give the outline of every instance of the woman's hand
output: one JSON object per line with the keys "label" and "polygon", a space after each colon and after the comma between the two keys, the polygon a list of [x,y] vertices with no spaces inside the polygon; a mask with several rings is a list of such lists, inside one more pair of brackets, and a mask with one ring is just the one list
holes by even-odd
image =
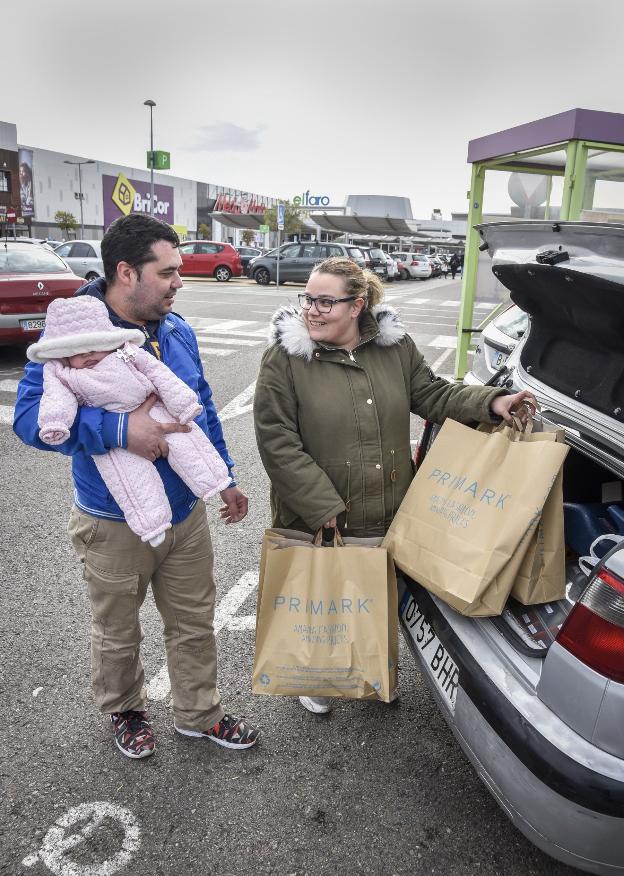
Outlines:
{"label": "woman's hand", "polygon": [[537,402],[534,396],[528,391],[522,391],[511,395],[501,395],[496,397],[491,403],[490,408],[493,414],[500,416],[508,423],[512,423],[512,413],[516,414],[524,425],[529,416],[534,416],[537,409]]}

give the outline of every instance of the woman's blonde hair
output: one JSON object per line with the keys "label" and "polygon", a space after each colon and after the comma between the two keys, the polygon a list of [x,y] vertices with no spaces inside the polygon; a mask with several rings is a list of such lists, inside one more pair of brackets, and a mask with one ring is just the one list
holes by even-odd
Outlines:
{"label": "woman's blonde hair", "polygon": [[362,269],[357,263],[346,257],[330,257],[315,266],[312,273],[330,274],[342,278],[348,295],[354,295],[366,299],[366,308],[370,309],[380,302],[384,296],[384,287],[377,275],[368,269]]}

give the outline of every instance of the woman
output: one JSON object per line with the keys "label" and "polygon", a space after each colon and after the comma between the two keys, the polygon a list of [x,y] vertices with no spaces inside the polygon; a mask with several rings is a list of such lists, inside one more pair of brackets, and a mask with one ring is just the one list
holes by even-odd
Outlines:
{"label": "woman", "polygon": [[[525,392],[508,395],[500,388],[453,385],[434,375],[392,308],[380,304],[385,290],[376,275],[346,258],[329,258],[315,268],[300,299],[301,311],[289,306],[280,308],[272,319],[270,345],[262,360],[254,400],[256,434],[260,455],[270,480],[272,517],[275,527],[315,532],[322,526],[337,526],[341,533],[358,538],[385,534],[413,478],[410,441],[410,412],[441,424],[447,416],[464,423],[510,421],[510,411],[532,396]],[[305,708],[318,714],[330,711],[328,698],[299,697]]]}

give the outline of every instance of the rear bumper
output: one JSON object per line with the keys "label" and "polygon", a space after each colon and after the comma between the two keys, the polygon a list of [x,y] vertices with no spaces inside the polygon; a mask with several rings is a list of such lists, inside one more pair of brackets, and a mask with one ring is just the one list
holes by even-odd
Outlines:
{"label": "rear bumper", "polygon": [[24,313],[18,314],[0,315],[0,345],[29,344],[37,340],[41,333],[41,329],[37,329],[30,331],[24,331],[20,325],[20,320],[27,319],[40,319],[45,318],[45,313]]}
{"label": "rear bumper", "polygon": [[[426,670],[422,672],[430,685],[444,715],[458,741],[488,789],[513,822],[532,842],[554,858],[592,873],[624,875],[624,762],[621,781],[589,768],[555,746],[516,709],[512,701],[499,690],[462,642],[428,593],[408,579],[409,589],[413,591],[440,639],[459,668],[460,679],[454,714],[442,701]],[[422,658],[407,633],[405,637],[419,664]],[[579,738],[579,749],[586,743]]]}

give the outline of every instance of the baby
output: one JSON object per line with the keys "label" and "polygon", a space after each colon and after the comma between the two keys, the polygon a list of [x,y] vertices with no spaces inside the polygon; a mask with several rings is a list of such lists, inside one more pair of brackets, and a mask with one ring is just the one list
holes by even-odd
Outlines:
{"label": "baby", "polygon": [[[68,437],[79,406],[100,407],[108,411],[130,413],[154,393],[160,398],[149,411],[151,417],[161,423],[190,424],[190,432],[167,434],[168,463],[197,497],[205,500],[226,488],[230,482],[227,467],[203,431],[192,421],[203,411],[195,393],[163,363],[141,348],[145,340],[142,330],[116,327],[111,323],[105,303],[92,296],[84,295],[74,298],[53,300],[47,310],[45,334],[26,351],[31,361],[44,363],[43,378],[44,387],[39,413],[40,440],[51,445],[62,444]],[[109,491],[121,509],[130,528],[145,541],[156,547],[164,541],[164,533],[171,525],[171,510],[162,481],[153,463],[122,448],[115,448],[92,458]]]}

